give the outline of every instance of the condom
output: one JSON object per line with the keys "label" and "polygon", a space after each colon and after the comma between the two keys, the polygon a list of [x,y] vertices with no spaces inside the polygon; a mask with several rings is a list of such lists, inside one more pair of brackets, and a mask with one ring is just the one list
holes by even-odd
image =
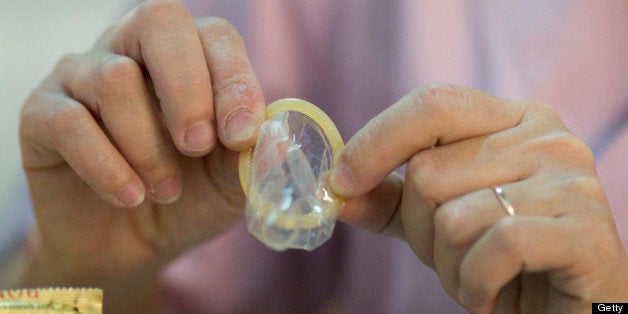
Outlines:
{"label": "condom", "polygon": [[280,251],[290,248],[312,250],[318,247],[330,238],[333,233],[337,215],[343,203],[343,199],[331,192],[325,181],[325,177],[331,166],[333,161],[344,145],[339,132],[329,117],[316,106],[304,100],[290,98],[275,101],[266,108],[266,121],[261,124],[258,139],[254,148],[240,153],[239,166],[240,182],[247,197],[246,210],[247,228],[250,233],[270,248]]}

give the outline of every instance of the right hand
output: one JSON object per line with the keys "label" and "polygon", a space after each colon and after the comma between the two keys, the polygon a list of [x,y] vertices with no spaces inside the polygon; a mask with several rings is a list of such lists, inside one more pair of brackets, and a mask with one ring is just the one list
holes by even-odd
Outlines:
{"label": "right hand", "polygon": [[95,285],[150,270],[157,270],[176,255],[202,241],[214,238],[229,229],[242,217],[245,199],[237,177],[237,153],[254,145],[264,111],[264,100],[240,35],[227,21],[217,18],[193,19],[184,5],[177,1],[148,1],[139,5],[103,34],[92,49],[83,54],[66,56],[29,98],[22,109],[20,132],[23,165],[28,179],[37,223],[29,240],[32,260],[24,285]]}

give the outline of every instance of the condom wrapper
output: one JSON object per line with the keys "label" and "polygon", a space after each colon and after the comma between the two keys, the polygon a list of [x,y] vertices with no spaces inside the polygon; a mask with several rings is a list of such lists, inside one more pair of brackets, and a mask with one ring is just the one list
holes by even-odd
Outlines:
{"label": "condom wrapper", "polygon": [[266,121],[261,124],[258,139],[254,148],[240,154],[239,169],[240,181],[247,198],[246,211],[247,227],[250,233],[270,248],[280,251],[290,248],[313,250],[330,238],[333,232],[338,212],[342,206],[343,199],[332,193],[325,181],[325,177],[331,166],[334,159],[344,145],[337,129],[329,117],[320,109],[307,101],[296,99],[283,99],[270,104],[266,109]]}
{"label": "condom wrapper", "polygon": [[82,313],[97,314],[102,313],[103,290],[94,288],[38,288],[34,289],[0,290],[0,314],[5,314],[12,313],[17,314],[22,313],[37,314],[50,313],[48,314],[71,313]]}

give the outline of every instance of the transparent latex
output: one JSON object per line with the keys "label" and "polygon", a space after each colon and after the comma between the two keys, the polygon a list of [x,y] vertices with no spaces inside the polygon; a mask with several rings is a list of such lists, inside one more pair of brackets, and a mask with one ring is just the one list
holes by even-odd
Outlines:
{"label": "transparent latex", "polygon": [[262,124],[256,146],[253,153],[248,176],[246,214],[248,231],[263,243],[276,250],[284,250],[290,248],[313,250],[330,238],[333,232],[340,201],[326,186],[324,176],[329,169],[333,160],[333,147],[323,128],[305,113],[291,110],[284,110]]}

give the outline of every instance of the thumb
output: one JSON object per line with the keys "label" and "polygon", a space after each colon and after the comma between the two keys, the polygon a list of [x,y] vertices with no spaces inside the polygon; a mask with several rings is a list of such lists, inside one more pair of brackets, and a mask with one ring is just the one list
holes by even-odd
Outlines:
{"label": "thumb", "polygon": [[330,185],[335,192],[346,197],[357,196],[371,189],[395,169],[402,165],[412,156],[423,150],[452,143],[474,137],[494,133],[516,126],[523,118],[525,107],[520,104],[503,100],[474,89],[458,86],[440,84],[421,87],[412,92],[374,118],[349,141],[334,163],[330,176]]}
{"label": "thumb", "polygon": [[403,177],[394,171],[387,177],[372,189],[366,193],[357,197],[346,199],[343,207],[338,219],[349,224],[365,229],[369,231],[393,236],[404,239],[404,230],[401,222],[400,207],[401,200],[404,183]]}

